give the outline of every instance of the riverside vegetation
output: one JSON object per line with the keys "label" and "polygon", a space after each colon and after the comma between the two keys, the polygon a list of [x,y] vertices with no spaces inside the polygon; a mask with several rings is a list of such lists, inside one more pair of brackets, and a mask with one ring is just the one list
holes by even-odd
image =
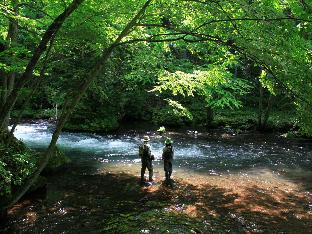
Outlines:
{"label": "riverside vegetation", "polygon": [[[135,0],[119,1],[86,0],[46,1],[13,0],[0,2],[0,124],[1,130],[0,181],[2,199],[1,210],[5,210],[13,205],[27,192],[50,162],[55,160],[56,144],[62,130],[98,132],[111,132],[117,130],[123,123],[144,122],[173,128],[188,127],[209,129],[223,127],[225,131],[240,133],[247,130],[268,131],[279,131],[290,137],[312,137],[311,105],[312,99],[311,67],[312,29],[312,4],[308,1],[280,0],[268,1],[239,1],[155,0],[139,1]],[[48,148],[39,156],[14,138],[8,128],[23,119],[33,119],[52,118],[57,119],[54,133]]]}

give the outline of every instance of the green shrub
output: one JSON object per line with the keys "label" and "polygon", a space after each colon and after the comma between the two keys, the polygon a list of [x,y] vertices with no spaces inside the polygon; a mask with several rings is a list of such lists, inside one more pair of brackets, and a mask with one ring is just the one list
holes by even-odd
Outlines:
{"label": "green shrub", "polygon": [[312,135],[312,109],[309,103],[301,103],[297,105],[297,113],[296,111],[297,117],[297,121],[296,123],[298,124],[300,131],[301,134],[305,136],[311,137]]}
{"label": "green shrub", "polygon": [[[28,108],[24,110],[23,109],[22,118],[27,119],[47,119],[54,118],[55,116],[55,109],[37,109],[39,110],[29,109]],[[13,111],[11,116],[14,118],[17,118],[20,113],[20,110],[16,110],[14,111]]]}
{"label": "green shrub", "polygon": [[268,120],[268,127],[273,129],[282,130],[289,130],[295,127],[296,125],[296,117],[294,113],[288,112],[272,112]]}
{"label": "green shrub", "polygon": [[[22,142],[17,140],[18,139],[13,138],[9,146],[6,144],[4,144],[5,134],[0,136],[0,200],[5,200],[11,197],[12,193],[26,181],[38,168],[40,159],[41,159],[40,154],[33,151],[27,148]],[[50,171],[70,161],[58,148],[55,152],[51,158],[47,166],[47,170]]]}
{"label": "green shrub", "polygon": [[240,110],[232,111],[234,110],[230,110],[228,111],[220,111],[215,114],[214,119],[212,123],[213,126],[220,126],[233,128],[245,130],[253,128],[257,123],[257,113],[254,111],[244,110]]}
{"label": "green shrub", "polygon": [[196,100],[198,101],[193,101],[189,106],[189,110],[192,114],[193,118],[193,125],[198,126],[205,126],[211,124],[211,122],[213,119],[214,114],[212,108],[208,106],[205,100]]}
{"label": "green shrub", "polygon": [[109,116],[109,117],[98,118],[78,119],[74,119],[67,123],[64,128],[65,130],[76,131],[98,132],[107,132],[115,130],[119,127],[119,123],[117,117],[113,116]]}
{"label": "green shrub", "polygon": [[6,166],[8,165],[0,160],[0,196],[7,196],[11,194],[11,188],[12,174],[11,172],[7,170]]}
{"label": "green shrub", "polygon": [[46,119],[55,118],[55,109],[42,109],[44,110],[40,110],[36,111],[35,116],[34,114],[34,118],[41,119]]}
{"label": "green shrub", "polygon": [[16,142],[8,147],[2,144],[0,146],[0,176],[1,180],[0,185],[0,196],[4,196],[7,197],[11,196],[13,188],[19,187],[36,169],[38,164],[38,156],[33,152],[29,150],[25,150],[25,147],[21,147],[21,143]]}
{"label": "green shrub", "polygon": [[[238,110],[220,111],[216,112],[215,117],[213,122],[213,126],[221,126],[228,127],[236,129],[246,130],[251,129],[256,127],[258,123],[258,114],[257,109],[247,109],[243,110]],[[269,116],[266,128],[268,129],[283,130],[296,129],[296,114],[292,112],[280,111],[272,111]]]}

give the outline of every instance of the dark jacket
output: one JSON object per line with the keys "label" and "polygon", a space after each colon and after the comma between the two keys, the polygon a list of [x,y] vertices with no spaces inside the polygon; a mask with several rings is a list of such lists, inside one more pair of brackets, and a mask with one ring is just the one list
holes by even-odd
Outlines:
{"label": "dark jacket", "polygon": [[143,163],[145,161],[149,161],[153,160],[153,157],[151,153],[150,145],[148,144],[142,144],[139,148],[139,155]]}
{"label": "dark jacket", "polygon": [[162,157],[163,160],[166,161],[172,162],[174,154],[174,151],[172,146],[165,146],[163,150]]}

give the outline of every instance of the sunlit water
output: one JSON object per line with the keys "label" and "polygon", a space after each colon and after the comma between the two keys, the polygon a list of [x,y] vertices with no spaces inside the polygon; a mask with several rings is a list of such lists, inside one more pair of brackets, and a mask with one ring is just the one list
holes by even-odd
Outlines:
{"label": "sunlit water", "polygon": [[[238,194],[247,204],[245,208],[262,206],[269,214],[277,209],[291,209],[290,213],[294,212],[302,217],[312,211],[311,195],[312,187],[312,145],[310,140],[287,140],[275,135],[250,133],[238,135],[215,132],[199,132],[195,135],[193,131],[181,131],[166,133],[173,139],[175,152],[173,179],[179,182],[182,178],[189,185],[194,185],[193,190],[198,185],[208,183],[207,196],[217,203],[209,208],[213,209],[222,208],[234,203],[228,196],[228,191]],[[58,142],[59,147],[69,156],[72,162],[48,179],[47,195],[44,201],[25,203],[16,206],[11,213],[16,215],[0,231],[15,230],[12,232],[40,233],[44,231],[51,233],[82,233],[87,232],[98,233],[105,224],[104,218],[107,208],[111,209],[110,202],[120,197],[119,191],[114,195],[115,177],[105,177],[105,175],[115,175],[120,171],[130,173],[132,178],[139,180],[140,168],[140,160],[138,154],[138,149],[144,135],[148,134],[151,138],[152,153],[156,156],[154,173],[156,182],[159,186],[163,178],[161,155],[164,139],[153,131],[135,130],[135,126],[130,130],[125,130],[112,135],[79,133],[63,133]],[[30,147],[41,151],[47,148],[53,132],[54,125],[43,122],[34,124],[22,124],[17,127],[15,134],[17,138],[22,140]],[[255,213],[255,219],[250,218],[251,213],[243,217],[239,210],[229,209],[227,213],[222,213],[221,217],[225,215],[229,216],[239,224],[243,223],[250,230],[274,230],[274,223],[283,222],[277,217],[266,216],[266,219],[259,219],[259,228],[253,224],[258,222],[258,212]],[[140,188],[130,188],[128,182],[121,181],[126,188],[120,187],[123,195],[139,194]],[[226,218],[222,224],[216,224],[222,231],[217,233],[224,233],[231,229],[239,231],[232,233],[242,233],[237,225],[226,227]],[[298,233],[309,224],[295,220],[292,224],[294,233]],[[109,214],[118,217],[119,213],[124,211],[122,206],[115,210],[111,210]],[[223,190],[227,192],[214,196],[213,191]],[[272,225],[272,229],[266,229],[268,225],[262,223],[269,218],[268,224]],[[112,178],[106,183],[102,178]],[[257,192],[249,195],[253,188]],[[250,219],[248,226],[244,220]],[[139,199],[135,204],[142,205]],[[18,213],[25,210],[24,216]],[[174,230],[169,228],[174,233],[181,233]],[[186,195],[191,191],[184,191]],[[130,201],[136,200],[130,197]]]}
{"label": "sunlit water", "polygon": [[[199,133],[195,136],[192,132],[187,131],[178,133],[169,131],[168,135],[173,138],[174,143],[175,159],[174,164],[175,168],[185,169],[202,173],[214,174],[227,173],[242,173],[246,170],[252,171],[256,168],[265,168],[274,172],[293,171],[311,171],[312,163],[312,145],[307,141],[296,141],[289,142],[276,136],[254,135],[251,134],[238,136],[219,134]],[[140,164],[140,160],[138,156],[138,147],[145,132],[139,132],[132,131],[120,134],[110,135],[104,135],[81,133],[63,133],[59,139],[58,144],[72,160],[74,164],[92,167],[99,169],[105,165],[115,163],[130,164]],[[53,126],[44,122],[35,124],[22,124],[17,127],[15,134],[17,138],[23,140],[29,147],[36,149],[43,149],[47,147],[51,138]],[[164,139],[150,131],[151,141],[151,149],[156,158],[155,165],[161,165],[161,155]]]}

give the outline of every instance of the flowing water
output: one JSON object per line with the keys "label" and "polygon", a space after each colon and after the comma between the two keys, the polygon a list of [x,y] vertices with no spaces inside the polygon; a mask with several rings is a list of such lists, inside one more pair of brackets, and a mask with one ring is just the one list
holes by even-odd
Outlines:
{"label": "flowing water", "polygon": [[[175,160],[174,164],[176,168],[180,168],[202,173],[214,174],[227,173],[243,173],[247,170],[255,168],[265,168],[269,169],[273,172],[293,172],[297,171],[306,172],[310,172],[312,165],[312,145],[310,141],[306,140],[289,142],[281,138],[272,135],[252,134],[235,136],[235,134],[197,133],[196,135],[191,130],[184,133],[170,132],[167,135],[173,138],[174,144]],[[108,164],[120,163],[128,165],[141,163],[138,157],[138,147],[142,142],[143,134],[149,134],[151,138],[150,146],[156,159],[155,165],[161,164],[161,155],[164,139],[153,132],[141,132],[129,131],[129,132],[112,135],[102,135],[82,133],[63,133],[59,139],[58,144],[75,163],[93,167],[97,169],[104,167]],[[53,125],[45,123],[38,124],[26,124],[18,126],[14,136],[22,140],[30,147],[36,149],[43,149],[47,147],[51,138]]]}
{"label": "flowing water", "polygon": [[[250,180],[256,181],[255,184],[265,182],[273,187],[279,186],[285,190],[302,190],[304,196],[311,196],[312,174],[312,143],[307,140],[290,141],[274,135],[254,134],[244,134],[236,135],[231,133],[181,131],[179,132],[169,132],[165,134],[173,139],[175,156],[174,165],[174,176],[187,177],[191,184],[197,178],[203,180],[219,181],[219,179],[212,180],[212,178],[222,177],[227,184],[227,188],[231,188],[231,183]],[[138,156],[138,148],[144,135],[148,134],[151,138],[151,149],[156,159],[154,163],[155,169],[155,176],[158,181],[163,179],[161,155],[164,138],[153,132],[131,130],[117,133],[112,135],[105,135],[82,133],[63,133],[58,142],[59,147],[69,156],[72,161],[69,166],[74,172],[66,173],[66,180],[74,180],[77,174],[86,175],[95,175],[105,171],[127,170],[139,177],[140,160]],[[15,134],[17,138],[23,140],[30,148],[42,150],[48,146],[54,126],[45,122],[32,124],[22,124],[17,127]],[[50,182],[53,189],[59,193],[66,193],[66,186],[55,184],[63,182],[54,178],[58,182]],[[304,212],[312,212],[312,202],[304,206]],[[48,199],[55,201],[55,194],[48,192]],[[25,229],[32,232],[37,229]],[[12,221],[18,223],[23,221],[18,220]],[[63,224],[63,229],[67,230]]]}

